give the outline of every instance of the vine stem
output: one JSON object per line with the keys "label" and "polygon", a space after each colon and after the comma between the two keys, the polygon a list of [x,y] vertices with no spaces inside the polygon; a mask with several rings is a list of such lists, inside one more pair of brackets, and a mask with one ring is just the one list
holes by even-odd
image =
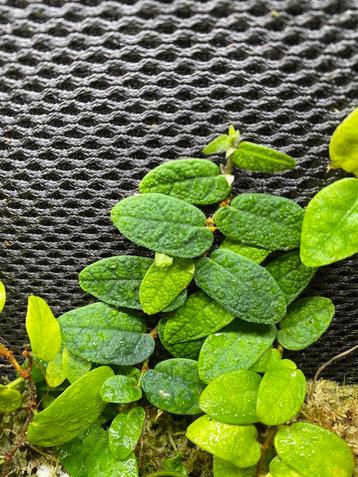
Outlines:
{"label": "vine stem", "polygon": [[183,477],[183,474],[171,471],[159,471],[146,476],[147,477]]}
{"label": "vine stem", "polygon": [[277,426],[273,426],[268,429],[268,432],[265,439],[265,440],[262,445],[261,452],[261,457],[257,465],[256,472],[256,477],[261,477],[267,473],[264,470],[264,466],[266,462],[266,455],[272,444],[274,438],[277,431]]}

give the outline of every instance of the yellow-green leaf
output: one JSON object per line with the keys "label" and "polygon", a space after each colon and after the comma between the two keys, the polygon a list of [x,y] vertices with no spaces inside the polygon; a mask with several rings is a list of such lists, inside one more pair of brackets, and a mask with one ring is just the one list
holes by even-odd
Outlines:
{"label": "yellow-green leaf", "polygon": [[2,312],[5,305],[6,299],[6,290],[4,285],[0,280],[0,313]]}
{"label": "yellow-green leaf", "polygon": [[332,135],[329,148],[329,152],[331,160],[329,167],[332,169],[341,168],[358,176],[358,107],[350,113],[336,129]]}
{"label": "yellow-green leaf", "polygon": [[53,360],[49,362],[46,371],[46,382],[50,387],[54,388],[60,385],[65,381],[66,377],[63,368],[62,358],[62,354],[60,351]]}

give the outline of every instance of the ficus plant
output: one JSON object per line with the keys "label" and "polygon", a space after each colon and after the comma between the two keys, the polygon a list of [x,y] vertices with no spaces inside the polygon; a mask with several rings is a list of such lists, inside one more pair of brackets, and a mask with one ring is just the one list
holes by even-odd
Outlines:
{"label": "ficus plant", "polygon": [[[274,173],[295,167],[296,161],[284,153],[240,139],[240,133],[231,125],[229,132],[214,139],[202,151],[207,155],[225,153],[226,163],[219,167],[209,159],[184,158],[167,162],[150,171],[140,182],[138,193],[121,200],[111,211],[112,222],[124,237],[152,252],[149,256],[122,255],[104,258],[83,268],[79,276],[80,287],[98,301],[65,313],[56,319],[47,303],[41,297],[29,296],[26,325],[31,347],[22,368],[4,346],[0,354],[16,364],[18,379],[0,388],[0,412],[12,412],[21,405],[23,386],[30,386],[37,403],[25,428],[27,441],[33,446],[53,447],[71,477],[139,477],[135,451],[146,419],[145,400],[163,412],[194,416],[187,430],[187,438],[213,456],[213,477],[351,477],[354,467],[352,452],[344,441],[332,432],[307,422],[293,422],[304,402],[307,388],[305,376],[292,360],[283,357],[284,350],[303,350],[320,338],[334,318],[335,306],[329,298],[318,296],[301,296],[319,267],[341,260],[358,252],[358,178],[348,177],[334,182],[318,192],[304,209],[293,201],[280,196],[258,193],[244,193],[232,198],[231,189],[236,168],[265,173]],[[332,137],[330,150],[333,167],[342,167],[351,173],[358,170],[357,142],[358,118],[356,110],[339,127]],[[188,474],[179,457],[163,462],[163,469],[151,476],[183,477]],[[214,214],[207,216],[200,207],[219,204]],[[0,309],[5,304],[5,288],[0,284]],[[160,360],[163,347],[173,358]],[[351,142],[355,148],[349,149],[345,141]],[[154,352],[156,365],[150,364]],[[10,463],[7,455],[4,468]]]}

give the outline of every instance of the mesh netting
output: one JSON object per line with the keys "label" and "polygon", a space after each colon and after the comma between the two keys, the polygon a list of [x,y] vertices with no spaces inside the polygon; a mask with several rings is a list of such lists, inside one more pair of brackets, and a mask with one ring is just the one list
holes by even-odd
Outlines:
{"label": "mesh netting", "polygon": [[[0,73],[1,274],[8,291],[8,303],[0,324],[0,334],[13,345],[21,346],[25,341],[24,320],[27,294],[32,293],[44,297],[58,314],[89,302],[77,285],[77,275],[80,269],[91,262],[114,254],[139,252],[110,224],[109,209],[121,198],[133,192],[146,172],[163,161],[183,155],[197,155],[205,143],[233,122],[248,140],[281,149],[299,159],[299,168],[277,175],[242,173],[235,183],[235,191],[253,191],[280,194],[304,204],[324,185],[344,175],[340,172],[326,172],[328,140],[336,125],[353,107],[353,101],[357,99],[358,38],[357,3],[341,0],[316,1],[188,0],[56,1],[0,0]],[[319,342],[294,358],[310,376],[322,362],[356,343],[358,274],[357,261],[348,260],[320,270],[309,292],[334,299],[337,309],[333,325]],[[325,376],[343,380],[357,379],[352,355],[327,369]]]}

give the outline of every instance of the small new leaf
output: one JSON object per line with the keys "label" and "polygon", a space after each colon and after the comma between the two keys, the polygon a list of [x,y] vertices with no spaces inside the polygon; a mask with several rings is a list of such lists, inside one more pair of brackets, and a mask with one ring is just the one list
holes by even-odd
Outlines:
{"label": "small new leaf", "polygon": [[341,168],[358,176],[358,107],[350,113],[336,129],[332,135],[329,147],[329,152],[331,160],[329,167],[332,169]]}
{"label": "small new leaf", "polygon": [[270,173],[278,172],[290,169],[296,166],[296,161],[291,156],[273,149],[246,141],[242,141],[232,156],[232,160],[237,167],[255,172]]}
{"label": "small new leaf", "polygon": [[0,413],[12,412],[19,408],[22,402],[22,397],[21,393],[17,390],[4,385],[0,385]]}
{"label": "small new leaf", "polygon": [[117,375],[110,378],[104,382],[100,390],[100,394],[103,401],[107,402],[118,403],[123,404],[133,402],[141,399],[142,395],[142,391],[138,384],[138,379],[130,376]]}

